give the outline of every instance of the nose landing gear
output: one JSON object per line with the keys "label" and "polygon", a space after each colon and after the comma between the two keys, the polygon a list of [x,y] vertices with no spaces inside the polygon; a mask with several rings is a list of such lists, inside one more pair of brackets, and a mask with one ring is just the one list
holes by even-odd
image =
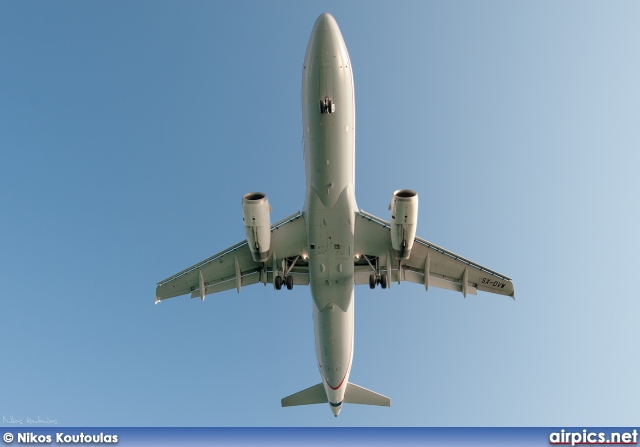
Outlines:
{"label": "nose landing gear", "polygon": [[329,97],[325,97],[324,99],[320,101],[320,113],[322,114],[329,113],[334,113],[335,111],[335,105]]}

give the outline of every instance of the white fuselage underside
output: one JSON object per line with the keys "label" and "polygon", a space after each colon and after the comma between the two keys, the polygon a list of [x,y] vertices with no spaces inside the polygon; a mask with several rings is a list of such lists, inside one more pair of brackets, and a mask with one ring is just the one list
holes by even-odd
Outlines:
{"label": "white fuselage underside", "polygon": [[[317,362],[330,403],[337,404],[343,401],[353,357],[354,311],[354,232],[357,209],[354,192],[355,154],[355,107],[352,69],[344,40],[334,19],[329,15],[322,15],[315,24],[306,50],[302,81],[302,110],[306,191],[304,213],[307,226],[310,284],[313,301],[313,313]],[[321,111],[321,104],[326,97],[333,106]]]}

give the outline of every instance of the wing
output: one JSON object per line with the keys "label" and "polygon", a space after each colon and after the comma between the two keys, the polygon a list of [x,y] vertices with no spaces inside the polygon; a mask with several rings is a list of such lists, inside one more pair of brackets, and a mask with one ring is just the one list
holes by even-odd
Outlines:
{"label": "wing", "polygon": [[457,255],[416,236],[409,259],[399,262],[391,256],[392,249],[389,223],[361,210],[356,218],[355,237],[356,253],[361,255],[355,266],[355,284],[369,284],[369,277],[376,269],[380,272],[384,271],[387,275],[389,287],[392,281],[408,281],[421,284],[427,289],[431,286],[463,292],[464,296],[469,293],[474,295],[478,290],[514,297],[514,287],[510,278]]}
{"label": "wing", "polygon": [[235,245],[158,283],[156,291],[156,302],[166,299],[190,293],[192,298],[199,297],[203,299],[206,295],[236,288],[239,293],[241,287],[261,282],[265,285],[269,282],[273,283],[277,274],[285,272],[292,277],[294,284],[308,285],[309,281],[308,263],[304,257],[307,245],[305,220],[303,215],[299,212],[273,225],[271,231],[270,259],[264,263],[254,261],[246,240]]}

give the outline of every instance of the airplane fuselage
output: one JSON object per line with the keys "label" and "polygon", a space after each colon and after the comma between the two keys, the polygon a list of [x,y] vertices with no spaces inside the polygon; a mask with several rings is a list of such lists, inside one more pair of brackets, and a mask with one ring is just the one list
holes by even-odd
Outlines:
{"label": "airplane fuselage", "polygon": [[358,210],[355,199],[355,105],[352,69],[345,43],[335,20],[330,14],[323,14],[316,21],[306,51],[302,79],[302,116],[306,181],[306,194],[304,212],[307,228],[310,284],[313,301],[313,313],[317,361],[327,396],[335,415],[339,412],[343,401],[353,358],[354,310],[354,246],[355,216]]}

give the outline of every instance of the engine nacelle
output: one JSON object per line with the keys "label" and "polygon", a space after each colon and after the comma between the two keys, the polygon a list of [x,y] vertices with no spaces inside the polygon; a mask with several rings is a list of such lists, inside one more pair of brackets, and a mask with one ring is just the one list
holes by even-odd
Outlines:
{"label": "engine nacelle", "polygon": [[391,204],[388,206],[391,211],[391,238],[394,254],[397,259],[409,259],[416,232],[418,212],[418,196],[416,192],[412,190],[398,190],[393,193]]}
{"label": "engine nacelle", "polygon": [[242,203],[244,225],[248,243],[254,262],[265,262],[269,257],[271,229],[270,228],[270,215],[271,209],[266,194],[259,192],[251,192],[243,196]]}

